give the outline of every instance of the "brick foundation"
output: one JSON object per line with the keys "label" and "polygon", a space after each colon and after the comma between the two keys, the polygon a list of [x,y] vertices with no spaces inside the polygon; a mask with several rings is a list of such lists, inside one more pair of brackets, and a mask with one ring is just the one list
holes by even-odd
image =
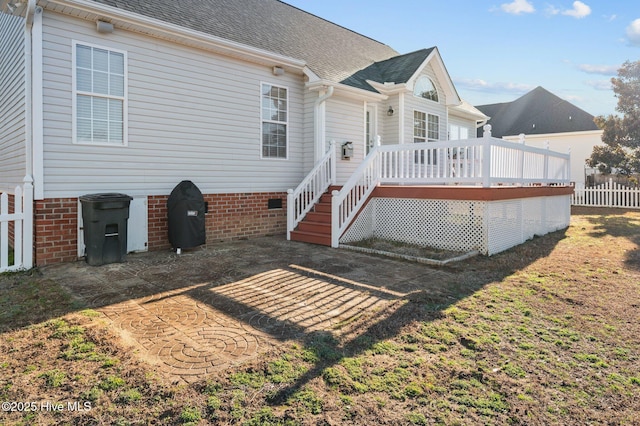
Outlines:
{"label": "brick foundation", "polygon": [[[204,194],[209,206],[209,212],[206,217],[207,242],[229,241],[235,239],[281,234],[286,233],[286,192],[281,192],[259,193]],[[55,263],[77,260],[78,198],[58,198],[53,199],[38,200],[34,204],[34,242],[35,264],[39,266]],[[149,251],[170,249],[168,238],[167,202],[168,195],[148,196],[148,247]],[[269,199],[282,199],[282,208],[268,209]]]}
{"label": "brick foundation", "polygon": [[78,198],[57,198],[34,201],[34,242],[35,264],[39,266],[55,263],[72,261],[77,259],[77,241],[78,225],[77,221],[78,209]]}
{"label": "brick foundation", "polygon": [[[270,192],[264,193],[204,194],[204,198],[210,208],[206,216],[206,224],[207,242],[230,241],[228,240],[279,234],[284,234],[286,230],[286,192]],[[168,195],[166,196],[149,196],[148,201],[148,244],[149,250],[157,250],[169,248],[168,233],[167,210],[166,206]],[[282,209],[268,209],[268,199],[282,199]]]}

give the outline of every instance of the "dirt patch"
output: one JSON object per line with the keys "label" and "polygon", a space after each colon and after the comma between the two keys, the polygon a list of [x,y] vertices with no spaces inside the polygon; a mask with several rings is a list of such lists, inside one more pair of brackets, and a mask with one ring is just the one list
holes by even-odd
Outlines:
{"label": "dirt patch", "polygon": [[350,243],[339,246],[343,248],[371,254],[376,254],[389,257],[414,261],[427,264],[442,266],[451,262],[464,260],[480,253],[475,251],[471,252],[460,252],[444,250],[412,244],[375,238],[371,238]]}

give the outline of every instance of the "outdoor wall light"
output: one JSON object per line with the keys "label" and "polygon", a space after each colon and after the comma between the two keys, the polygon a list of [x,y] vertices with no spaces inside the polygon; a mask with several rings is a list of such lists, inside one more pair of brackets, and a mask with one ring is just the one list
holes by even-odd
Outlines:
{"label": "outdoor wall light", "polygon": [[394,112],[392,105],[391,107],[390,105],[387,111],[387,115],[389,116],[393,116]]}
{"label": "outdoor wall light", "polygon": [[17,2],[11,3],[13,2],[8,2],[6,6],[10,13],[13,14],[16,9],[22,4],[21,2]]}
{"label": "outdoor wall light", "polygon": [[96,23],[97,27],[96,28],[98,33],[104,33],[108,34],[113,32],[114,28],[113,24],[109,22],[97,20]]}

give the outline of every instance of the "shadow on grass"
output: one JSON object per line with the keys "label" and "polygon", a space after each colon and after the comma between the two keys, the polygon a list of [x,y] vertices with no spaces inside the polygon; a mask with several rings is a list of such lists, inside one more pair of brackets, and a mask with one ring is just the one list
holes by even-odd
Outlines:
{"label": "shadow on grass", "polygon": [[[0,309],[9,311],[0,317],[0,331],[16,329],[82,309],[105,307],[132,300],[141,305],[175,296],[182,295],[281,341],[297,339],[316,357],[312,367],[299,378],[270,397],[269,402],[277,405],[345,358],[359,355],[372,348],[377,343],[398,336],[402,329],[413,322],[428,322],[440,317],[445,309],[493,282],[499,281],[534,262],[549,255],[565,234],[560,231],[533,240],[498,255],[471,259],[454,266],[440,269],[367,255],[269,238],[228,244],[224,250],[203,250],[188,256],[149,254],[130,257],[130,262],[120,265],[88,266],[81,262],[40,272],[34,271],[0,278]],[[339,340],[330,332],[338,323],[359,320],[357,331]]]}
{"label": "shadow on grass", "polygon": [[[441,318],[445,309],[478,291],[488,284],[502,280],[539,259],[548,256],[554,248],[565,236],[565,231],[559,231],[542,237],[538,237],[506,252],[490,257],[481,256],[469,261],[447,269],[449,278],[445,285],[448,291],[439,295],[429,290],[429,283],[425,283],[426,289],[414,291],[388,304],[384,310],[376,313],[375,320],[359,334],[345,341],[338,340],[329,332],[323,331],[307,333],[304,339],[305,348],[315,354],[318,360],[312,368],[290,385],[282,388],[276,393],[269,397],[268,402],[274,405],[282,404],[293,394],[301,389],[312,380],[322,376],[327,369],[337,365],[345,358],[356,357],[373,348],[378,343],[398,336],[407,325],[416,322],[428,322]],[[461,345],[465,346],[467,342],[461,341]]]}
{"label": "shadow on grass", "polygon": [[640,270],[640,210],[634,209],[604,208],[589,208],[578,211],[585,216],[590,223],[594,225],[594,230],[588,234],[590,237],[601,238],[605,236],[620,237],[624,238],[636,245],[635,249],[627,251],[625,255],[625,264],[629,269]]}

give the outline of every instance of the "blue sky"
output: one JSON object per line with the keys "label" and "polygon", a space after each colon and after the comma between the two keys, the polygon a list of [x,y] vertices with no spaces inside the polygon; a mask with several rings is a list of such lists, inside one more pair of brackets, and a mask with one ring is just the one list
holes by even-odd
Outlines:
{"label": "blue sky", "polygon": [[473,105],[512,101],[536,87],[541,86],[594,115],[606,115],[615,113],[616,100],[609,81],[624,62],[640,60],[640,0],[488,0],[284,0],[285,2],[386,44],[403,54],[423,48],[437,46],[460,95]]}

